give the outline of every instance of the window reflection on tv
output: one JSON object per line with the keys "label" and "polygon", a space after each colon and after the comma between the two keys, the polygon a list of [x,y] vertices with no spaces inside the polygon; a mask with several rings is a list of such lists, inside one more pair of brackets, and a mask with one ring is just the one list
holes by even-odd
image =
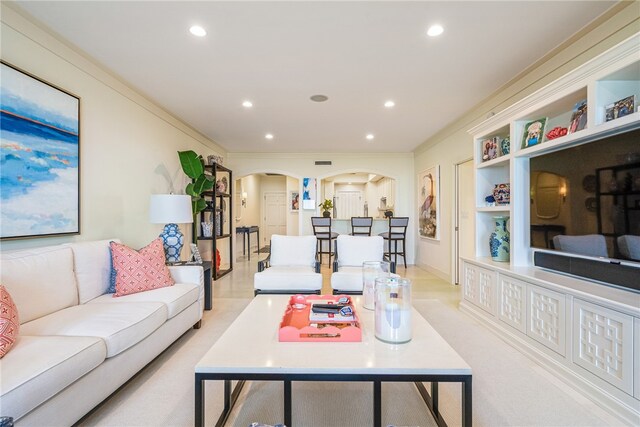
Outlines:
{"label": "window reflection on tv", "polygon": [[614,258],[630,261],[640,262],[640,128],[632,131],[530,159],[530,205],[531,243],[533,247],[550,249],[590,256]]}

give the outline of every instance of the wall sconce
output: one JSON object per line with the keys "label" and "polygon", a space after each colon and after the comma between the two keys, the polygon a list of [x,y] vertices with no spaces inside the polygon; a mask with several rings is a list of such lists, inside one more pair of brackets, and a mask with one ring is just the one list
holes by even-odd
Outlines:
{"label": "wall sconce", "polygon": [[564,184],[559,187],[559,194],[562,198],[563,202],[566,201],[567,192],[567,188],[565,184]]}
{"label": "wall sconce", "polygon": [[241,205],[244,207],[246,207],[246,202],[247,196],[248,198],[247,192],[242,192],[241,195]]}

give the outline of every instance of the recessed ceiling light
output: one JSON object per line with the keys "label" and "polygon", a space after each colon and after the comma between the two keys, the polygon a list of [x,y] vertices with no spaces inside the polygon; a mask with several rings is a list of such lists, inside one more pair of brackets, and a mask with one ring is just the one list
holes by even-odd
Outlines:
{"label": "recessed ceiling light", "polygon": [[253,105],[254,104],[250,101],[247,100],[242,103],[243,108],[244,107],[247,108],[251,108]]}
{"label": "recessed ceiling light", "polygon": [[385,102],[384,105],[387,108],[391,108],[395,106],[395,102],[391,100],[389,100]]}
{"label": "recessed ceiling light", "polygon": [[266,139],[271,140],[274,138],[274,135],[269,133],[268,132],[265,136]]}
{"label": "recessed ceiling light", "polygon": [[374,135],[372,134],[367,134],[366,137],[367,140],[372,140],[374,139]]}
{"label": "recessed ceiling light", "polygon": [[192,35],[199,37],[203,37],[207,34],[206,30],[202,27],[197,25],[191,26],[189,30]]}
{"label": "recessed ceiling light", "polygon": [[317,94],[319,95],[314,95],[310,97],[311,100],[315,102],[324,102],[328,100],[328,97],[325,95]]}
{"label": "recessed ceiling light", "polygon": [[430,26],[427,32],[427,35],[433,37],[441,35],[444,31],[444,28],[440,25],[436,25],[438,24]]}

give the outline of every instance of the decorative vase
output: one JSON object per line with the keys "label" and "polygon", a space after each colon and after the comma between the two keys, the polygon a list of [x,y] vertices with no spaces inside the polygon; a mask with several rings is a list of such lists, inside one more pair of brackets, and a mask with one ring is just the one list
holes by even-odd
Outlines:
{"label": "decorative vase", "polygon": [[496,184],[493,190],[493,196],[497,205],[510,205],[510,183],[503,183],[501,184]]}
{"label": "decorative vase", "polygon": [[501,151],[501,155],[506,155],[510,153],[510,139],[511,138],[507,137],[503,139],[502,139],[500,147]]}
{"label": "decorative vase", "polygon": [[489,240],[490,250],[492,260],[502,262],[509,262],[510,258],[510,234],[507,228],[507,221],[509,220],[509,216],[494,216],[495,228],[494,232],[491,235]]}
{"label": "decorative vase", "polygon": [[328,218],[330,217],[330,211],[323,211],[323,217]]}
{"label": "decorative vase", "polygon": [[158,236],[162,239],[167,263],[168,262],[176,262],[180,261],[180,253],[184,243],[184,236],[179,229],[178,225],[173,223],[165,225],[163,232]]}

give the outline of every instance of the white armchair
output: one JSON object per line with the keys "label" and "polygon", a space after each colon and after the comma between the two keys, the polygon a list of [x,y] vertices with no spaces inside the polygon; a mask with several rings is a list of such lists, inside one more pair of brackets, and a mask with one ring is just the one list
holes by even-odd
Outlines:
{"label": "white armchair", "polygon": [[[384,239],[380,236],[363,237],[359,236],[339,235],[336,242],[336,257],[333,264],[333,272],[331,278],[331,285],[333,290],[333,294],[362,294],[363,288],[363,275],[362,266],[365,261],[384,261]],[[390,267],[391,273],[395,273],[395,263],[391,262]]]}
{"label": "white armchair", "polygon": [[271,235],[270,254],[268,258],[258,263],[258,271],[254,276],[254,295],[266,293],[275,294],[295,294],[299,293],[310,294],[319,294],[322,287],[322,276],[320,272],[320,265],[316,257],[316,248],[317,240],[315,236],[295,236]]}
{"label": "white armchair", "polygon": [[553,237],[553,241],[555,249],[560,251],[583,255],[599,257],[607,257],[607,245],[604,235],[594,234],[589,235],[572,236],[566,235],[557,235]]}
{"label": "white armchair", "polygon": [[624,235],[617,238],[618,247],[621,254],[627,259],[631,260],[640,261],[640,236],[636,235]]}

